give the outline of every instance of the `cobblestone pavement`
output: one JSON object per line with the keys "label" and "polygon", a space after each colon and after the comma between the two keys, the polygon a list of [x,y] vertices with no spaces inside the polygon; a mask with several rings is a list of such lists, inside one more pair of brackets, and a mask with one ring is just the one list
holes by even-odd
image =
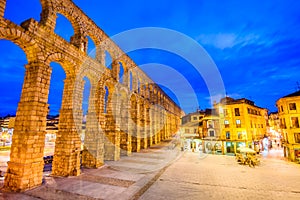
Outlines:
{"label": "cobblestone pavement", "polygon": [[300,199],[300,165],[295,163],[287,162],[281,158],[279,151],[264,153],[261,158],[261,165],[253,168],[244,165],[240,165],[235,161],[235,157],[231,156],[215,155],[209,155],[203,158],[197,153],[185,152],[179,160],[171,165],[147,191],[141,196],[141,200],[155,199],[156,200],[162,199],[166,200],[171,199],[187,199],[251,199]]}

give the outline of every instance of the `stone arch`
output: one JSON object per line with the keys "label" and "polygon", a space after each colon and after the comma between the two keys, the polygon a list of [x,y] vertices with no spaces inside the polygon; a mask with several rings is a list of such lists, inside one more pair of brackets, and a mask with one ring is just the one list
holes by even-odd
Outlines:
{"label": "stone arch", "polygon": [[56,62],[60,64],[64,70],[67,76],[68,75],[75,75],[75,69],[77,65],[77,64],[74,60],[69,58],[62,53],[56,52],[57,53],[52,53],[48,55],[45,61],[46,66],[47,65],[50,65],[51,62]]}
{"label": "stone arch", "polygon": [[58,6],[53,10],[55,10],[55,14],[59,13],[60,14],[66,17],[72,25],[72,26],[74,30],[74,35],[82,35],[83,33],[84,32],[82,27],[84,27],[85,26],[80,26],[84,23],[79,19],[83,19],[76,13],[78,12],[73,12],[73,10],[71,8],[63,6]]}
{"label": "stone arch", "polygon": [[34,39],[29,35],[25,32],[23,32],[20,28],[16,27],[10,28],[6,28],[0,27],[0,39],[3,39],[8,40],[12,42],[21,48],[24,52],[28,61],[28,63],[36,61],[36,58],[38,54],[38,52],[41,52],[41,50]]}

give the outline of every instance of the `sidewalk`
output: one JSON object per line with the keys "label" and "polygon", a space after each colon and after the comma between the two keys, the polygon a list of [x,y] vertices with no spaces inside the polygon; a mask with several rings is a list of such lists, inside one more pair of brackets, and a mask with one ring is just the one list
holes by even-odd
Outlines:
{"label": "sidewalk", "polygon": [[23,199],[27,200],[36,199],[64,199],[68,200],[87,199],[120,199],[124,200],[131,199],[136,199],[146,191],[174,160],[175,161],[182,153],[177,145],[174,149],[170,140],[147,149],[143,149],[140,153],[133,153],[132,156],[127,157],[123,157],[118,161],[109,161],[105,162],[105,165],[97,169],[91,169],[83,168],[81,176],[73,177],[54,177],[48,176],[44,177],[44,181],[43,185],[37,188],[20,193],[0,193],[0,199]]}

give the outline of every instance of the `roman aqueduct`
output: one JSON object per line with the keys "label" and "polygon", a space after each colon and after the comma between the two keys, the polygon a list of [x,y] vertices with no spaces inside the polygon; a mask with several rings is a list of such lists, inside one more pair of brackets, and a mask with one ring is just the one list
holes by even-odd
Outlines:
{"label": "roman aqueduct", "polygon": [[[170,137],[177,131],[180,121],[181,110],[167,94],[144,73],[105,33],[70,0],[41,0],[42,10],[40,22],[30,18],[19,25],[3,17],[6,5],[6,0],[0,0],[0,39],[8,40],[19,46],[25,52],[28,63],[25,67],[26,71],[20,100],[17,110],[10,158],[4,184],[5,188],[14,191],[21,191],[35,187],[42,183],[44,162],[43,158],[45,142],[46,124],[46,119],[48,112],[48,98],[52,68],[50,66],[50,62],[57,62],[62,66],[66,75],[64,82],[63,98],[60,111],[58,132],[55,147],[52,175],[57,176],[76,176],[80,174],[80,165],[96,168],[104,164],[104,160],[118,160],[122,156],[128,156],[133,152],[137,152]],[[79,136],[81,129],[83,112],[82,107],[84,77],[88,78],[91,84],[87,117],[85,138],[81,162],[81,140]],[[56,24],[57,14],[63,15],[69,20],[73,27],[74,33],[69,42],[65,40],[54,32]],[[93,59],[87,54],[88,42],[87,36],[92,39],[96,47],[96,55]],[[111,68],[105,67],[105,52],[109,52],[112,58]]]}

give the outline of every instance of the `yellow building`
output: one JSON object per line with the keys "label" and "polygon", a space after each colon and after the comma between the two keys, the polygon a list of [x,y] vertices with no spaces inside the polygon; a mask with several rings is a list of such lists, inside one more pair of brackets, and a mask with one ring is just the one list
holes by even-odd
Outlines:
{"label": "yellow building", "polygon": [[253,101],[244,98],[240,99],[235,99],[228,97],[224,97],[226,98],[221,99],[219,103],[215,103],[214,106],[215,109],[219,110],[220,128],[221,132],[220,136],[220,140],[222,141],[223,152],[229,154],[235,154],[238,147],[242,146],[246,146],[254,149],[258,152],[260,150],[259,145],[266,134],[266,125],[268,117],[268,113],[267,109],[262,108],[255,105]]}
{"label": "yellow building", "polygon": [[276,105],[278,109],[278,113],[280,122],[280,126],[282,130],[284,139],[284,145],[283,143],[284,151],[284,156],[289,158],[289,160],[294,161],[300,161],[300,128],[299,124],[300,110],[300,91],[296,92],[283,97],[278,100],[277,99]]}

